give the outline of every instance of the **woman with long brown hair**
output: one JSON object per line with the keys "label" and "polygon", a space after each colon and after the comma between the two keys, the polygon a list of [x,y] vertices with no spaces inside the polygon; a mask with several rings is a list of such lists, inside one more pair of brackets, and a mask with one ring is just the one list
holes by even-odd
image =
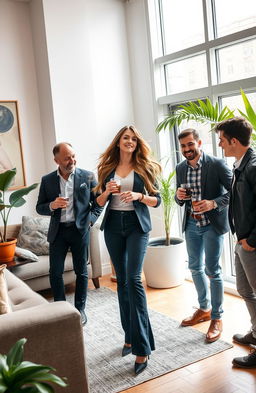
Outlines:
{"label": "woman with long brown hair", "polygon": [[149,146],[139,133],[134,126],[125,126],[117,134],[107,149],[100,157],[98,168],[98,184],[95,191],[101,193],[96,200],[101,207],[108,203],[101,227],[104,231],[105,240],[117,277],[117,287],[121,321],[125,336],[125,341],[122,352],[122,357],[132,353],[136,356],[134,370],[137,375],[147,367],[147,359],[151,351],[155,349],[154,339],[147,311],[146,295],[141,280],[142,267],[147,245],[151,223],[148,206],[157,207],[161,202],[156,180],[161,171],[160,165],[151,158],[151,151]]}

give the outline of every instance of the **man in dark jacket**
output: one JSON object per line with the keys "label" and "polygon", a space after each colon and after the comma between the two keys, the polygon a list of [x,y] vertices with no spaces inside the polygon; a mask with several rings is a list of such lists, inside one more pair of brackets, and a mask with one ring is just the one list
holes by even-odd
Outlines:
{"label": "man in dark jacket", "polygon": [[[198,296],[199,308],[194,314],[181,322],[181,326],[190,326],[204,321],[211,320],[210,326],[206,335],[206,342],[213,342],[221,337],[222,327],[223,280],[219,261],[222,253],[224,233],[229,232],[228,217],[229,192],[231,185],[232,173],[226,164],[224,160],[205,154],[201,149],[201,142],[198,132],[193,129],[182,130],[178,137],[182,154],[186,159],[177,165],[176,170],[177,188],[175,200],[181,206],[185,205],[183,221],[183,231],[185,231],[186,243],[189,260],[189,266]],[[192,191],[192,201],[187,197],[185,187],[188,183]],[[208,277],[210,281],[210,292],[208,290]],[[193,207],[194,199],[197,201]]]}
{"label": "man in dark jacket", "polygon": [[65,300],[65,292],[63,279],[64,263],[68,249],[70,248],[72,254],[74,269],[76,276],[75,307],[80,311],[82,324],[86,324],[87,318],[84,310],[86,300],[88,277],[87,268],[89,237],[90,227],[94,224],[103,209],[97,205],[93,189],[96,185],[96,181],[93,173],[82,169],[76,168],[76,162],[75,153],[72,147],[69,143],[59,143],[53,149],[54,160],[58,166],[57,170],[43,177],[40,188],[36,209],[39,214],[51,216],[50,224],[48,233],[50,266],[50,282],[55,301]]}
{"label": "man in dark jacket", "polygon": [[[221,122],[216,126],[216,130],[219,134],[219,145],[224,151],[225,157],[235,157],[234,170],[229,210],[229,221],[232,232],[236,233],[237,243],[235,247],[235,260],[237,289],[239,293],[244,299],[250,315],[252,324],[250,332],[244,335],[236,334],[233,336],[233,340],[238,343],[244,345],[256,345],[256,152],[250,146],[250,139],[252,131],[252,125],[242,117],[237,117]],[[233,366],[248,368],[256,367],[256,350],[248,356],[233,359]]]}

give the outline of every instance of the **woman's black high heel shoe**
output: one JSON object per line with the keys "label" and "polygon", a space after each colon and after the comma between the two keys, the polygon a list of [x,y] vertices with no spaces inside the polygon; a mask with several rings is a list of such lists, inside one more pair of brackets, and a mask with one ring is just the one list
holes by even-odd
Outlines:
{"label": "woman's black high heel shoe", "polygon": [[[146,369],[148,362],[146,358],[146,361],[142,363],[138,363],[136,361],[134,367],[135,375],[141,374],[139,373],[143,372]],[[147,358],[149,359],[149,355]]]}
{"label": "woman's black high heel shoe", "polygon": [[132,347],[130,346],[131,347],[124,345],[122,351],[122,357],[129,355],[131,352],[132,354]]}

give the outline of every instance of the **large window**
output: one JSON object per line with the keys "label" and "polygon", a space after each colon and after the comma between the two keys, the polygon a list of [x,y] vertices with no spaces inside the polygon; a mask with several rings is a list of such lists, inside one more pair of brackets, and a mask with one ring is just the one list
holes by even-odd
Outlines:
{"label": "large window", "polygon": [[[231,0],[148,0],[148,5],[154,67],[155,88],[159,114],[158,122],[170,110],[180,104],[208,97],[214,102],[218,102],[222,106],[227,105],[232,109],[238,108],[244,111],[242,100],[240,94],[240,87],[245,91],[252,104],[256,109],[256,6],[255,0],[244,0],[238,3]],[[182,129],[192,126],[198,129],[203,140],[205,151],[211,154],[222,156],[222,151],[218,147],[216,136],[208,132],[210,127],[194,124],[182,123],[179,128],[169,133],[160,133],[160,153],[166,155],[167,151],[172,152],[177,150],[175,134]],[[234,280],[233,256],[233,239],[226,235],[225,251],[223,257],[224,272],[226,279]],[[175,153],[176,160],[179,160],[179,155]],[[232,158],[227,164],[232,165]]]}

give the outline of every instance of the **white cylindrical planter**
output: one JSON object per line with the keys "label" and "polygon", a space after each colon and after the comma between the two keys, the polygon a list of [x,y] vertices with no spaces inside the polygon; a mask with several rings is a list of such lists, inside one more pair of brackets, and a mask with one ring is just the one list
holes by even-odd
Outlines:
{"label": "white cylindrical planter", "polygon": [[164,245],[165,240],[162,236],[157,238],[151,238],[148,245],[144,263],[144,272],[147,285],[154,288],[169,288],[178,286],[183,283],[185,276],[185,247],[183,238],[172,238],[170,247]]}

